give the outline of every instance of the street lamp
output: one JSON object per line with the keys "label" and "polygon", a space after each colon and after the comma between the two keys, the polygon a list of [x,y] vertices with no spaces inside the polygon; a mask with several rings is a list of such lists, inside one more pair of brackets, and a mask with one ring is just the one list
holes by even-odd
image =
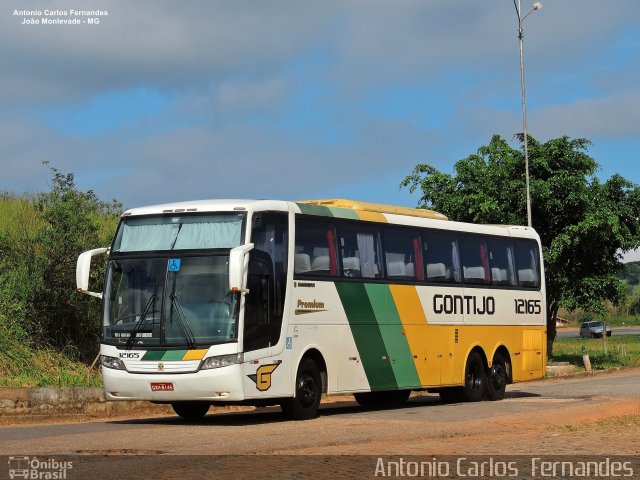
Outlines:
{"label": "street lamp", "polygon": [[528,146],[526,116],[526,103],[525,88],[524,71],[523,48],[524,33],[523,32],[523,21],[534,11],[539,10],[544,6],[539,2],[534,3],[531,10],[524,16],[521,15],[521,0],[513,0],[517,15],[518,21],[518,33],[520,52],[520,65],[521,81],[522,103],[523,127],[525,164],[526,196],[527,212],[528,226],[532,227],[531,206],[529,179]]}

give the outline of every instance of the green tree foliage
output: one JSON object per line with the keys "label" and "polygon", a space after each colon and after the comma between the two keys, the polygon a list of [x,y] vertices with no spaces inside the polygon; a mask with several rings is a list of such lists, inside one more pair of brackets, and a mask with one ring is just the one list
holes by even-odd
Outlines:
{"label": "green tree foliage", "polygon": [[[89,359],[95,356],[99,339],[99,303],[76,293],[75,268],[78,255],[88,249],[109,244],[122,206],[117,202],[101,202],[92,191],[84,192],[77,190],[72,173],[64,174],[52,167],[51,191],[32,197],[17,198],[4,194],[2,204],[7,209],[13,208],[17,218],[4,218],[0,230],[0,311],[5,319],[4,324],[9,325],[9,321],[27,333],[37,343],[68,352],[82,359]],[[95,285],[100,285],[101,279],[96,271]]]}
{"label": "green tree foliage", "polygon": [[624,269],[620,274],[620,278],[626,280],[629,285],[638,285],[640,282],[640,262],[630,262],[625,264]]}
{"label": "green tree foliage", "polygon": [[[592,312],[604,312],[604,303],[608,299],[617,305],[626,295],[625,283],[617,276],[622,268],[619,253],[640,246],[640,188],[617,174],[603,183],[595,175],[600,165],[586,153],[590,143],[587,139],[574,139],[564,136],[542,144],[529,136],[530,187],[532,202],[532,224],[541,237],[546,270],[548,351],[551,356],[555,331],[555,317],[561,305],[572,311],[579,307]],[[494,136],[488,145],[455,164],[455,176],[440,172],[430,165],[420,164],[400,185],[413,191],[419,188],[422,193],[418,206],[441,211],[453,220],[476,223],[526,225],[525,174],[523,152],[512,148],[501,136]]]}

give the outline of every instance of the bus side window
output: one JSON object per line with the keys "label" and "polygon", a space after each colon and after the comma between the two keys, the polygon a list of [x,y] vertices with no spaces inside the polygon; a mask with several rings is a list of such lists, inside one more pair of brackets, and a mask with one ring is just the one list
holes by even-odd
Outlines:
{"label": "bus side window", "polygon": [[417,232],[402,228],[386,227],[383,232],[384,238],[385,259],[387,278],[392,279],[417,280],[421,281],[424,280],[424,272],[420,236]]}
{"label": "bus side window", "polygon": [[518,286],[528,288],[536,288],[540,286],[540,276],[538,247],[535,242],[524,240],[516,240],[514,243],[514,252],[515,262],[518,280]]}
{"label": "bus side window", "polygon": [[349,225],[345,224],[340,226],[340,246],[342,257],[342,270],[345,277],[362,278],[381,278],[383,274],[381,262],[381,257],[380,236],[377,228],[359,224],[355,225]]}
{"label": "bus side window", "polygon": [[489,258],[486,245],[482,237],[469,235],[465,235],[460,237],[460,253],[464,283],[469,284],[489,284],[490,280],[489,265]]}
{"label": "bus side window", "polygon": [[299,276],[322,276],[335,277],[339,276],[335,228],[333,223],[324,220],[308,219],[297,219],[296,226],[295,251],[294,258],[294,275]]}
{"label": "bus side window", "polygon": [[490,261],[492,285],[499,286],[515,286],[516,282],[512,247],[510,239],[493,238],[488,240],[489,256]]}
{"label": "bus side window", "polygon": [[424,249],[424,259],[426,275],[426,281],[429,283],[460,283],[459,266],[459,258],[455,233],[446,232],[439,232],[428,230],[423,232],[422,236]]}

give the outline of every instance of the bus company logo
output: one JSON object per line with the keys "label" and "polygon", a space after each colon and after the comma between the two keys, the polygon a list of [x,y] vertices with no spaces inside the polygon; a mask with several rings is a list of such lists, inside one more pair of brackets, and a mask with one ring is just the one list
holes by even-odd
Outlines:
{"label": "bus company logo", "polygon": [[272,374],[279,365],[281,363],[276,363],[272,364],[266,364],[261,366],[256,370],[256,374],[248,375],[249,378],[256,384],[256,388],[260,391],[267,391],[271,387],[272,381]]}
{"label": "bus company logo", "polygon": [[319,312],[326,311],[324,302],[319,302],[315,300],[310,301],[306,301],[298,299],[297,305],[295,311],[295,315],[300,315]]}
{"label": "bus company logo", "polygon": [[8,460],[9,474],[9,479],[31,479],[54,480],[62,480],[67,478],[67,470],[73,469],[73,462],[69,461],[61,461],[54,459],[41,460],[36,457],[31,458],[27,456],[9,456]]}

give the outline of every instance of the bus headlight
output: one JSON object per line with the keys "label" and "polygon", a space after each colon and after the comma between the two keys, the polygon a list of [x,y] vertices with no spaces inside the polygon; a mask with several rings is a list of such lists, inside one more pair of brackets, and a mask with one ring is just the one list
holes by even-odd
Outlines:
{"label": "bus headlight", "polygon": [[224,367],[232,365],[243,362],[243,356],[242,353],[218,356],[216,356],[207,358],[202,362],[201,369],[211,369]]}
{"label": "bus headlight", "polygon": [[107,368],[122,370],[127,370],[124,364],[119,358],[108,356],[104,356],[104,354],[101,358],[101,365]]}

